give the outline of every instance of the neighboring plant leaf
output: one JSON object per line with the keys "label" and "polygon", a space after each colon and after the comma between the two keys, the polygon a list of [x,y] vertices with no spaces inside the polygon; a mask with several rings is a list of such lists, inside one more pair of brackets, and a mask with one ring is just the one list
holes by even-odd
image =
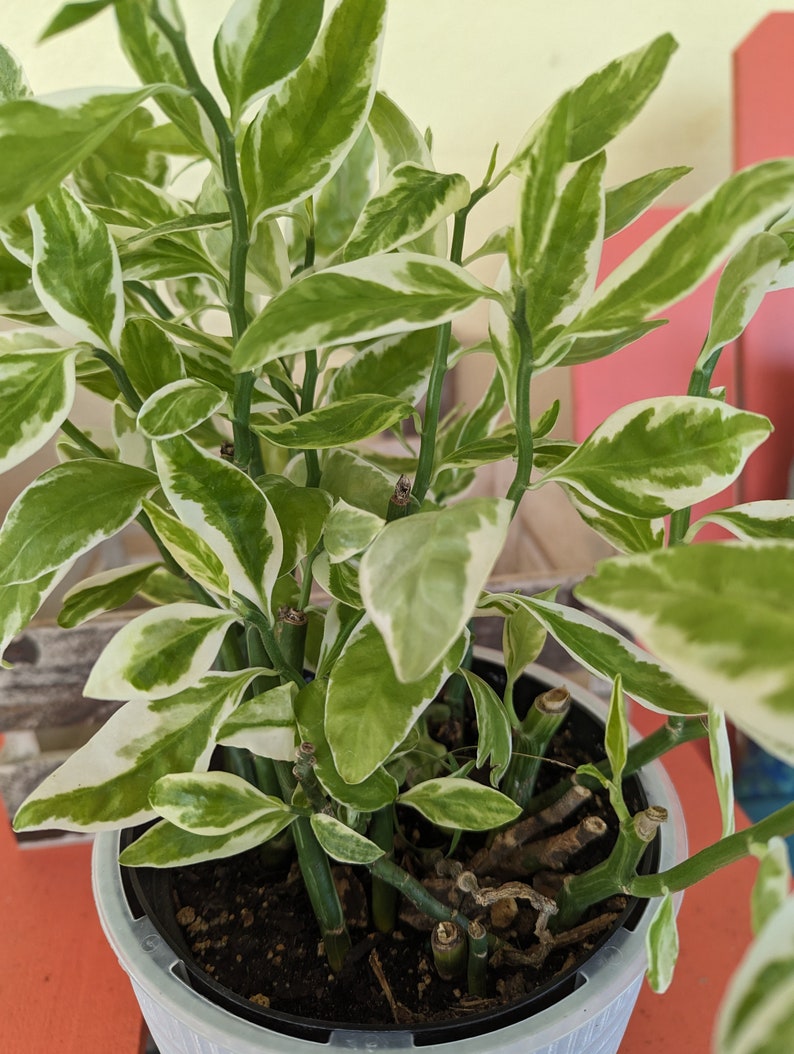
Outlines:
{"label": "neighboring plant leaf", "polygon": [[794,710],[790,702],[794,685],[794,653],[789,645],[794,636],[794,611],[790,602],[794,589],[794,542],[768,542],[748,543],[729,542],[679,546],[653,554],[609,560],[598,565],[595,575],[575,589],[578,596],[598,611],[626,625],[665,663],[677,678],[706,703],[725,711],[729,719],[765,748],[790,763],[794,760]]}
{"label": "neighboring plant leaf", "polygon": [[285,813],[292,816],[290,807],[280,799],[266,794],[239,776],[225,771],[164,774],[152,787],[149,798],[151,806],[157,814],[179,828],[198,835],[212,837],[239,830],[263,819],[282,819]]}
{"label": "neighboring plant leaf", "polygon": [[238,371],[258,368],[285,356],[313,349],[319,346],[330,347],[431,326],[453,319],[483,298],[497,295],[462,269],[449,262],[409,252],[381,255],[319,271],[292,285],[270,301],[248,328],[233,352],[232,365]]}
{"label": "neighboring plant leaf", "polygon": [[285,761],[294,761],[297,742],[296,737],[297,731],[293,705],[295,686],[290,684],[276,686],[241,703],[218,730],[218,744],[247,750],[259,756]]}
{"label": "neighboring plant leaf", "polygon": [[159,701],[135,700],[127,703],[102,725],[88,743],[73,752],[65,762],[39,785],[15,816],[16,830],[46,829],[54,826],[69,830],[101,830],[143,822],[153,817],[148,793],[157,779],[171,772],[206,771],[215,745],[215,730],[225,715],[229,714],[259,670],[249,669],[236,673],[208,673],[194,687]]}
{"label": "neighboring plant leaf", "polygon": [[263,606],[264,612],[269,610],[270,595],[281,568],[283,549],[281,530],[269,502],[249,477],[230,463],[200,448],[184,436],[154,443],[159,476],[165,493],[182,522],[202,537],[220,560],[234,591]]}
{"label": "neighboring plant leaf", "polygon": [[664,993],[672,982],[674,968],[678,957],[679,945],[674,902],[671,894],[666,892],[651,922],[646,935],[646,948],[649,964],[646,976],[653,991],[657,993]]}
{"label": "neighboring plant leaf", "polygon": [[70,589],[64,596],[61,610],[58,616],[58,624],[67,629],[80,625],[98,615],[118,608],[130,601],[139,593],[154,570],[161,566],[157,561],[110,569],[91,576]]}
{"label": "neighboring plant leaf", "polygon": [[673,184],[693,170],[688,166],[677,166],[657,170],[606,191],[606,210],[604,238],[610,237],[627,227],[646,211]]}
{"label": "neighboring plant leaf", "polygon": [[385,11],[385,0],[342,0],[330,16],[308,57],[269,99],[247,129],[241,149],[241,165],[251,227],[264,216],[296,204],[321,188],[333,175],[357,139],[365,123],[372,102],[382,40]]}
{"label": "neighboring plant leaf", "polygon": [[405,518],[388,523],[362,557],[359,577],[364,606],[383,637],[398,678],[405,683],[421,680],[441,661],[462,632],[505,541],[512,504],[502,499],[472,498],[438,511]]}
{"label": "neighboring plant leaf", "polygon": [[511,799],[495,789],[462,778],[442,777],[424,781],[399,795],[399,803],[413,807],[434,825],[460,830],[493,831],[517,819],[521,814],[521,808]]}
{"label": "neighboring plant leaf", "polygon": [[269,441],[279,446],[301,449],[326,449],[352,444],[386,430],[413,415],[414,411],[411,405],[402,401],[375,394],[362,394],[328,404],[281,424],[255,425],[254,430]]}
{"label": "neighboring plant leaf", "polygon": [[80,340],[114,351],[119,346],[124,318],[124,302],[121,269],[114,243],[106,226],[64,188],[58,188],[42,199],[29,213],[34,242],[33,283],[41,302],[57,324]]}
{"label": "neighboring plant leaf", "polygon": [[687,542],[691,541],[701,529],[709,523],[714,523],[724,528],[740,540],[787,539],[794,540],[794,500],[786,499],[750,502],[704,515],[690,527],[685,538]]}
{"label": "neighboring plant leaf", "polygon": [[117,0],[77,0],[77,2],[67,3],[63,5],[50,21],[40,35],[39,40],[41,42],[87,21],[92,18],[106,8],[112,6]]}
{"label": "neighboring plant leaf", "polygon": [[167,439],[190,431],[211,417],[226,404],[226,393],[205,381],[186,378],[165,385],[146,399],[138,414],[138,424],[142,432],[150,439],[159,440]]}
{"label": "neighboring plant leaf", "polygon": [[546,473],[538,485],[552,480],[569,484],[589,502],[632,516],[654,519],[719,493],[737,478],[750,454],[770,435],[771,425],[766,417],[739,410],[709,398],[683,396],[654,398],[630,404],[611,414],[567,459]]}
{"label": "neighboring plant leaf", "polygon": [[794,1043],[794,1002],[792,998],[792,978],[794,974],[794,897],[789,896],[781,907],[773,914],[747,952],[731,980],[719,1012],[714,1043],[716,1054],[769,1054],[790,1049]]}
{"label": "neighboring plant leaf", "polygon": [[6,224],[58,186],[62,179],[95,150],[120,122],[147,99],[171,90],[161,84],[152,84],[142,89],[118,90],[114,92],[88,91],[67,91],[39,99],[23,98],[0,106],[0,150],[4,159],[0,179],[0,225]]}
{"label": "neighboring plant leaf", "polygon": [[34,581],[64,565],[118,532],[138,515],[143,498],[151,494],[158,485],[156,476],[142,469],[102,459],[84,458],[46,471],[22,492],[10,508],[0,533],[0,584]]}
{"label": "neighboring plant leaf", "polygon": [[510,722],[502,701],[490,685],[471,671],[462,667],[459,672],[465,679],[474,703],[477,725],[477,751],[476,764],[478,769],[484,768],[490,757],[491,765],[491,782],[495,787],[506,771],[510,761],[512,749],[512,738]]}
{"label": "neighboring plant leaf", "polygon": [[[422,679],[405,685],[396,678],[384,642],[371,622],[361,622],[352,635],[330,673],[326,711],[325,730],[337,770],[347,783],[360,783],[384,763],[404,739],[420,715],[435,697],[445,681],[459,665],[465,651],[466,641],[461,639],[444,659]],[[388,708],[381,705],[382,699],[389,699]]]}
{"label": "neighboring plant leaf", "polygon": [[29,337],[20,335],[0,335],[0,383],[3,393],[3,411],[0,415],[0,474],[21,463],[47,443],[56,433],[71,410],[75,393],[75,360],[80,348],[62,348],[32,332]]}
{"label": "neighboring plant leaf", "polygon": [[215,67],[222,90],[230,104],[232,123],[236,124],[246,107],[271,87],[298,67],[309,51],[322,20],[323,0],[236,0],[223,21],[214,42]]}
{"label": "neighboring plant leaf", "polygon": [[350,864],[365,865],[373,862],[385,855],[385,851],[376,844],[332,816],[321,813],[314,813],[310,820],[312,829],[320,845],[327,854],[339,862]]}
{"label": "neighboring plant leaf", "polygon": [[105,647],[93,666],[85,687],[85,693],[93,698],[112,700],[139,699],[162,699],[194,686],[207,672],[216,658],[226,632],[240,618],[234,613],[200,604],[176,603],[145,612],[122,627]]}

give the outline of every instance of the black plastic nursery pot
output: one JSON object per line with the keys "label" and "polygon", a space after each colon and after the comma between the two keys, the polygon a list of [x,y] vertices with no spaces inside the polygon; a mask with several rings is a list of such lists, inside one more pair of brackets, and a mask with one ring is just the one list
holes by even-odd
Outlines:
{"label": "black plastic nursery pot", "polygon": [[[337,1020],[319,1020],[266,1007],[238,995],[213,978],[195,961],[176,916],[170,871],[157,869],[123,868],[108,863],[118,851],[118,841],[99,862],[100,839],[119,837],[102,835],[98,840],[94,883],[100,915],[112,945],[117,943],[102,905],[100,885],[108,883],[107,867],[114,867],[122,913],[139,933],[146,931],[145,941],[137,938],[136,954],[144,944],[166,962],[167,984],[183,989],[189,1004],[209,1008],[209,1015],[222,1023],[234,1019],[236,1029],[250,1030],[252,1044],[262,1035],[262,1046],[224,1045],[170,1046],[168,1035],[158,1037],[156,1021],[149,1026],[163,1054],[190,1049],[211,1054],[245,1054],[258,1050],[291,1054],[315,1044],[364,1049],[415,1047],[466,1051],[510,1050],[519,1041],[523,1052],[544,1052],[565,1035],[572,1046],[553,1046],[555,1052],[616,1051],[634,1003],[645,968],[644,935],[652,913],[647,901],[630,900],[615,922],[579,961],[527,994],[505,1004],[446,1020],[375,1026],[346,1020],[343,1010]],[[633,812],[655,803],[668,809],[669,819],[643,858],[643,872],[670,866],[683,855],[683,826],[676,796],[657,762],[626,782],[625,792]],[[566,722],[571,737],[588,747],[600,743],[606,704],[590,694],[572,686],[574,705]],[[522,679],[516,706],[529,705],[538,693],[564,682],[557,674],[534,666]],[[504,673],[497,653],[479,650],[474,669],[498,691],[504,686]],[[117,952],[140,996],[141,983],[117,946]],[[122,832],[122,846],[135,838],[135,831]],[[592,1046],[588,1031],[599,1038],[600,1045]],[[163,987],[159,982],[153,986],[160,995]]]}

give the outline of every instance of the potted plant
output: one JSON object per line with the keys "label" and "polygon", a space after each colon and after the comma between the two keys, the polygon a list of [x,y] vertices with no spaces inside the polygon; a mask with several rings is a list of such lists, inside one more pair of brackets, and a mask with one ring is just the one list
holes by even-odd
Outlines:
{"label": "potted plant", "polygon": [[[536,122],[506,162],[492,154],[479,187],[434,169],[428,141],[376,84],[386,0],[343,0],[323,19],[321,0],[236,0],[219,27],[213,56],[222,94],[214,96],[199,77],[174,0],[65,4],[44,35],[67,30],[113,5],[123,47],[143,87],[33,97],[10,51],[2,54],[0,217],[3,313],[21,327],[0,337],[0,462],[15,466],[58,434],[61,460],[20,493],[0,532],[0,621],[3,645],[26,626],[78,557],[135,520],[152,536],[157,558],[92,577],[67,592],[59,621],[68,628],[143,594],[153,605],[118,632],[92,669],[85,693],[126,704],[20,807],[14,825],[114,832],[131,828],[117,869],[118,834],[97,838],[95,879],[100,912],[164,1051],[186,1049],[162,1014],[196,1010],[195,1050],[297,1050],[313,1039],[276,1016],[256,1025],[198,997],[131,905],[160,893],[145,882],[130,896],[130,875],[161,873],[254,852],[261,896],[275,867],[296,860],[311,908],[302,921],[321,942],[332,974],[351,960],[350,904],[366,893],[365,927],[394,930],[397,890],[413,915],[429,920],[440,972],[464,971],[457,1006],[496,995],[482,967],[497,957],[527,971],[622,896],[653,898],[643,922],[654,985],[664,988],[675,957],[674,895],[717,867],[752,852],[763,856],[764,914],[782,898],[779,836],[794,832],[792,806],[741,834],[733,834],[725,714],[785,757],[794,743],[786,710],[791,673],[781,608],[790,607],[791,503],[770,501],[723,510],[717,518],[738,540],[687,546],[705,521],[689,522],[691,506],[728,486],[772,429],[766,418],[731,407],[709,383],[722,347],[741,333],[767,289],[787,284],[794,160],[773,160],[736,174],[662,230],[599,285],[596,276],[603,240],[633,221],[685,170],[668,168],[606,190],[604,150],[655,90],[675,46],[669,35],[611,63],[565,94]],[[625,405],[580,445],[550,437],[558,406],[531,419],[529,393],[536,373],[613,353],[661,324],[656,316],[723,264],[711,322],[686,395]],[[523,494],[552,482],[562,485],[582,517],[617,549],[576,592],[590,610],[559,603],[553,590],[532,597],[486,589]],[[722,842],[679,863],[669,837],[654,873],[640,868],[675,802],[653,765],[638,787],[623,780],[680,742],[708,734],[726,823]],[[599,1030],[613,1029],[601,1050],[616,1050],[645,962],[606,980],[603,1007],[622,1002],[614,1026],[572,992],[561,1011],[517,1012],[456,1041],[463,1048],[543,1050],[562,1036],[581,1051]],[[539,696],[524,674],[548,632],[612,691],[590,756],[555,754],[570,694],[551,674]],[[474,304],[487,303],[493,374],[478,405],[441,410],[445,383],[472,350],[456,343],[451,323]],[[341,1045],[403,1045],[414,1024],[383,977],[387,1026],[356,1031],[343,1007],[332,1029]],[[515,222],[479,246],[466,245],[467,216],[504,181],[515,186]],[[70,416],[76,383],[109,402],[111,435],[88,435]],[[504,672],[470,660],[479,618],[503,622]],[[477,468],[512,459],[515,475],[503,498],[465,497]],[[631,744],[623,693],[670,716],[659,734]],[[505,260],[497,283],[485,284],[468,265],[489,253]],[[727,1043],[748,1021],[740,995],[723,1025]],[[181,900],[182,924],[200,938],[206,919]],[[599,802],[597,824],[575,821],[581,798]],[[134,972],[145,959],[166,968],[156,981]],[[582,861],[583,844],[602,837],[602,856]],[[115,928],[121,918],[133,936],[123,952]],[[491,902],[514,916],[497,928]]]}

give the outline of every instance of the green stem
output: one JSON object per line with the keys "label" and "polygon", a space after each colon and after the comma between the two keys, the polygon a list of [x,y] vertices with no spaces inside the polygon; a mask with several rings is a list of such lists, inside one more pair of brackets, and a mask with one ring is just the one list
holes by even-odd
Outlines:
{"label": "green stem", "polygon": [[132,410],[136,413],[141,409],[143,403],[132,385],[126,372],[121,364],[108,352],[101,348],[94,348],[93,352],[95,357],[104,363],[110,370],[113,375],[120,392]]}
{"label": "green stem", "polygon": [[273,666],[283,681],[291,681],[296,684],[299,689],[305,688],[305,682],[299,671],[292,666],[286,659],[277,640],[272,627],[264,615],[244,598],[236,594],[237,598],[242,602],[245,610],[245,619],[254,626],[260,635],[265,649]]}
{"label": "green stem", "polygon": [[486,929],[479,921],[473,920],[470,925],[468,933],[468,959],[467,980],[469,997],[485,998],[487,993],[488,938]]}
{"label": "green stem", "polygon": [[155,291],[140,281],[136,280],[128,280],[124,284],[127,289],[146,303],[154,312],[158,317],[164,320],[169,320],[174,317],[174,313]]}
{"label": "green stem", "polygon": [[84,433],[67,419],[63,421],[60,427],[64,434],[88,454],[93,457],[108,460],[107,454]]}
{"label": "green stem", "polygon": [[524,810],[531,801],[541,764],[551,741],[570,711],[570,693],[563,687],[544,692],[535,699],[515,736],[514,748],[509,767],[501,788],[508,795]]}
{"label": "green stem", "polygon": [[639,897],[654,897],[663,895],[665,891],[676,892],[696,883],[715,871],[750,855],[753,844],[766,843],[774,836],[786,838],[794,834],[794,803],[790,803],[765,818],[742,831],[729,836],[698,852],[682,863],[654,875],[637,876],[628,884],[628,892]]}
{"label": "green stem", "polygon": [[[372,879],[371,907],[373,923],[381,933],[391,933],[396,924],[397,914],[398,893],[394,886],[373,874]],[[394,837],[394,816],[391,806],[385,806],[373,814],[368,833],[371,840],[386,852],[388,859],[392,860]]]}
{"label": "green stem", "polygon": [[505,497],[513,502],[513,516],[515,516],[522,498],[529,485],[534,458],[534,447],[530,411],[530,390],[534,364],[533,339],[526,315],[526,290],[522,285],[515,289],[515,307],[510,319],[519,341],[519,360],[516,381],[516,403],[515,422],[517,441],[517,464],[514,479]]}

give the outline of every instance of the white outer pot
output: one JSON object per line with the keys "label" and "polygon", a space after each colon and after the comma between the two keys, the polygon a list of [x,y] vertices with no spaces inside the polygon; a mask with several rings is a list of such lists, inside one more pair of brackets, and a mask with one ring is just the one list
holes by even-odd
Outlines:
{"label": "white outer pot", "polygon": [[[366,1051],[415,1048],[410,1032],[335,1030],[327,1045],[282,1034],[244,1020],[214,1004],[188,986],[179,958],[161,937],[147,917],[134,919],[122,889],[118,868],[119,832],[107,832],[97,835],[93,856],[93,889],[100,921],[108,940],[130,980],[152,1036],[162,1054],[316,1054],[336,1048]],[[645,936],[653,914],[652,902],[633,931],[622,929],[579,969],[580,986],[558,1003],[523,1020],[470,1038],[415,1047],[426,1054],[616,1054],[640,991],[646,965]],[[670,819],[660,830],[660,871],[671,867],[686,856],[686,834],[679,798],[661,765],[657,761],[642,770],[642,781],[649,803],[666,807]],[[574,684],[573,696],[579,704],[602,721],[606,713],[604,701]],[[526,671],[552,686],[562,684],[565,678],[534,664]],[[480,648],[477,653],[484,659],[501,663],[500,654]]]}

